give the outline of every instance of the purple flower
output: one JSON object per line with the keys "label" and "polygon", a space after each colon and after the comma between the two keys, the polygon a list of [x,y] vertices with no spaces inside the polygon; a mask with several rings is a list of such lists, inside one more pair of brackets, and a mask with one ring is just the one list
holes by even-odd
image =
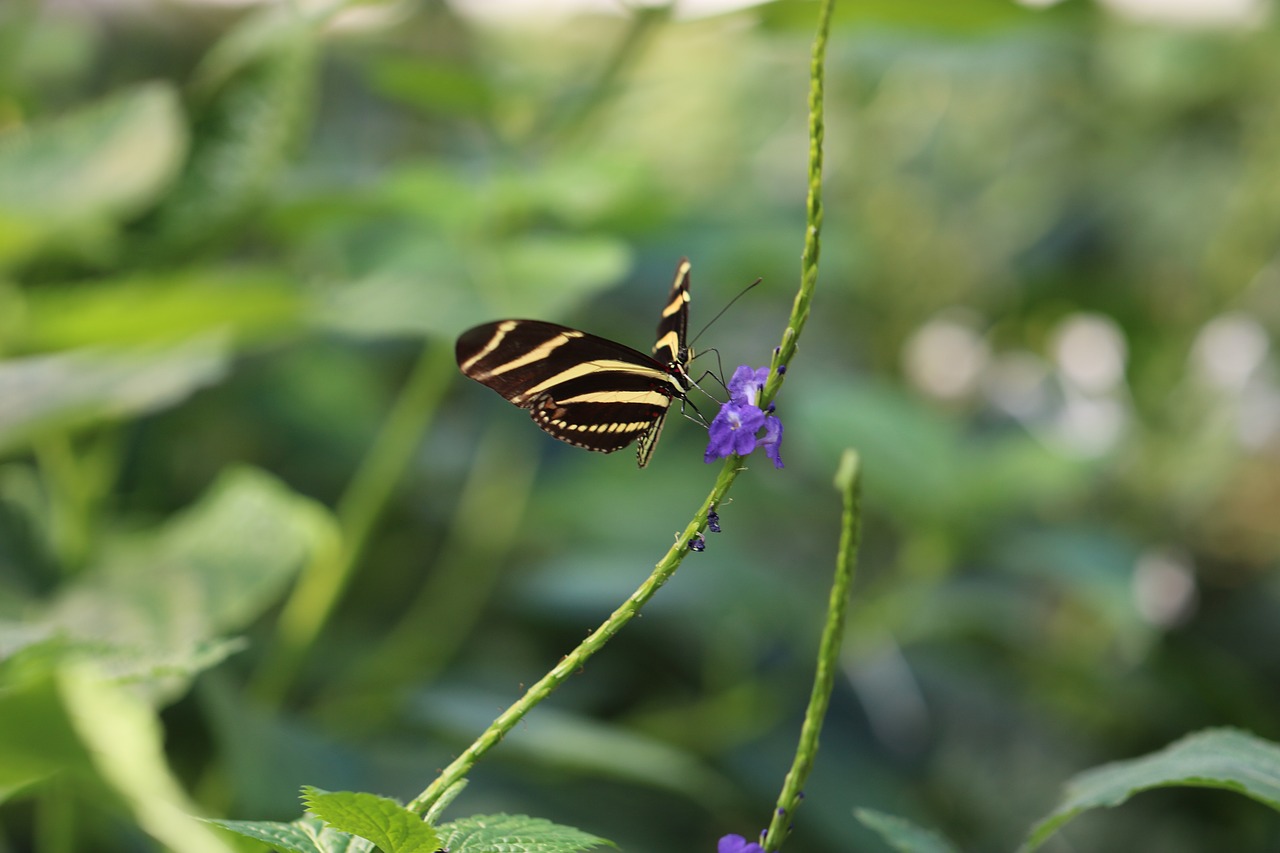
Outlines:
{"label": "purple flower", "polygon": [[765,425],[765,415],[759,408],[731,401],[722,407],[709,426],[710,439],[703,460],[708,462],[734,454],[747,455],[756,448],[756,434]]}
{"label": "purple flower", "polygon": [[728,385],[731,402],[755,406],[759,398],[759,394],[768,379],[768,367],[754,369],[749,366],[742,365],[737,367]]}
{"label": "purple flower", "polygon": [[[733,455],[746,456],[761,446],[778,469],[784,467],[780,458],[780,445],[783,430],[780,419],[771,414],[774,408],[771,404],[768,414],[757,406],[759,396],[768,378],[769,369],[765,367],[757,369],[744,365],[736,369],[728,385],[731,400],[723,405],[709,426],[709,442],[703,457],[706,463]],[[762,427],[765,432],[764,437],[757,437]]]}
{"label": "purple flower", "polygon": [[783,433],[783,426],[780,419],[773,415],[767,415],[764,424],[765,434],[759,441],[759,446],[763,446],[767,457],[773,461],[777,469],[785,467],[780,457],[780,445]]}
{"label": "purple flower", "polygon": [[757,843],[748,841],[740,835],[733,834],[725,836],[720,839],[718,844],[717,853],[763,853],[763,848]]}

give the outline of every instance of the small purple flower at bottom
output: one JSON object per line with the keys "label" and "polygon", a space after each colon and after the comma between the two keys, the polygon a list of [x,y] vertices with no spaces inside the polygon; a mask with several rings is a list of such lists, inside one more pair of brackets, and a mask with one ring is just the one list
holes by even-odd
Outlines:
{"label": "small purple flower at bottom", "polygon": [[720,839],[718,844],[717,853],[763,853],[763,848],[757,843],[748,841],[740,835],[733,834],[725,836]]}
{"label": "small purple flower at bottom", "polygon": [[[757,369],[744,365],[736,369],[728,384],[730,400],[724,404],[709,425],[709,441],[703,458],[706,463],[733,455],[746,456],[759,447],[764,447],[767,457],[773,461],[776,468],[784,467],[779,454],[783,430],[781,420],[772,414],[772,403],[767,414],[756,404],[768,377],[769,369],[765,367]],[[764,437],[756,437],[763,427]]]}

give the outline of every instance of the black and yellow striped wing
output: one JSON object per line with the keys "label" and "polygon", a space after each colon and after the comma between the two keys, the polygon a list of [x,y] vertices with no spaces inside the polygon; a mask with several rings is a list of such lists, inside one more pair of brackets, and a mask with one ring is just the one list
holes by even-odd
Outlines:
{"label": "black and yellow striped wing", "polygon": [[616,342],[553,323],[534,320],[504,320],[477,326],[458,337],[455,354],[462,373],[492,389],[512,403],[528,410],[535,423],[555,438],[585,449],[606,453],[616,451],[638,439],[637,457],[640,468],[648,464],[672,399],[683,399],[691,385],[686,370],[689,355],[686,342],[689,293],[689,262],[682,259],[660,321],[653,357]]}

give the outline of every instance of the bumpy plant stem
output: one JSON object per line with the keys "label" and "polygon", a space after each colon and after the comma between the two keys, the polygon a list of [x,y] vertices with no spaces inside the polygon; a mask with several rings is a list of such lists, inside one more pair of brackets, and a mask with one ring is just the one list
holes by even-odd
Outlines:
{"label": "bumpy plant stem", "polygon": [[713,489],[699,510],[643,584],[629,597],[588,637],[527,691],[521,698],[501,715],[418,796],[407,807],[419,815],[426,812],[445,791],[464,778],[479,759],[494,746],[534,707],[577,671],[637,614],[674,573],[688,552],[688,543],[705,525],[707,510],[722,500],[741,469],[729,461],[722,468]]}
{"label": "bumpy plant stem", "polygon": [[785,369],[795,354],[797,342],[810,313],[810,308],[818,277],[821,229],[824,215],[822,196],[824,125],[824,86],[826,50],[835,0],[822,0],[810,66],[808,191],[806,205],[806,228],[801,260],[801,280],[787,325],[773,360],[769,380],[761,395],[759,405],[764,408],[775,398],[784,380]]}
{"label": "bumpy plant stem", "polygon": [[[705,528],[708,509],[721,504],[738,474],[744,469],[742,457],[730,456],[725,462],[709,495],[646,581],[588,637],[505,711],[407,807],[416,813],[425,814],[447,790],[465,778],[471,768],[533,708],[586,663],[614,635],[633,618],[674,573],[688,552],[689,542]],[[773,361],[773,369],[759,404],[764,408],[778,394],[786,371],[776,369],[788,365],[795,353],[796,343],[808,317],[817,280],[822,216],[823,75],[827,39],[834,0],[824,0],[820,13],[818,31],[813,50],[809,104],[810,138],[806,227],[801,266],[801,281],[789,319]],[[812,730],[812,749],[816,749],[816,729]],[[793,772],[797,787],[804,777]],[[817,713],[811,702],[811,713]]]}
{"label": "bumpy plant stem", "polygon": [[830,594],[827,615],[820,646],[816,673],[793,765],[787,775],[763,844],[764,851],[776,851],[789,833],[792,817],[803,795],[803,787],[815,760],[819,744],[819,736],[836,675],[843,635],[849,593],[855,573],[861,526],[860,487],[860,468],[857,454],[852,450],[846,450],[836,474],[835,486],[842,493],[844,505],[841,538],[837,556],[835,577]]}

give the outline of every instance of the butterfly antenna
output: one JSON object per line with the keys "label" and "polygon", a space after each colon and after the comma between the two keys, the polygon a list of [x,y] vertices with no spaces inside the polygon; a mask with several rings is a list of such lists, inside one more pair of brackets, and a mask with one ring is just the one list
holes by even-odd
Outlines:
{"label": "butterfly antenna", "polygon": [[748,292],[762,282],[762,278],[758,278],[746,287],[731,300],[708,322],[704,325],[700,331],[689,340],[688,345],[692,346],[703,333],[727,311],[728,309]]}

